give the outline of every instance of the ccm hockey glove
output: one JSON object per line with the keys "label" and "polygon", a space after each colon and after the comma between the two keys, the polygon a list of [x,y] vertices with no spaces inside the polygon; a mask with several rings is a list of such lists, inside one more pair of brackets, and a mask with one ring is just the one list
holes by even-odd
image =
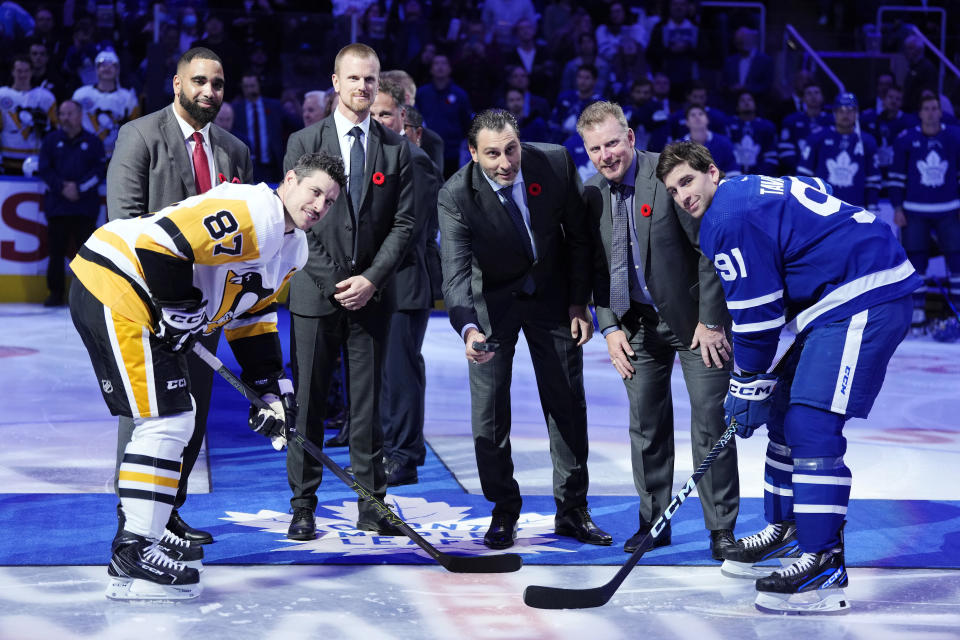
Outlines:
{"label": "ccm hockey glove", "polygon": [[205,303],[194,300],[184,301],[157,301],[160,315],[156,332],[156,337],[164,342],[171,351],[175,353],[188,351],[197,334],[202,330],[205,316],[204,311]]}
{"label": "ccm hockey glove", "polygon": [[757,428],[765,424],[769,419],[771,413],[773,393],[777,383],[777,375],[764,373],[745,377],[732,373],[727,396],[724,402],[724,420],[727,427],[735,425],[737,435],[743,438],[749,438]]}
{"label": "ccm hockey glove", "polygon": [[279,394],[269,391],[260,396],[269,405],[271,409],[261,408],[251,404],[249,415],[249,425],[252,430],[270,439],[275,450],[280,451],[286,446],[288,427],[294,425],[297,413],[297,406],[292,384],[289,379],[280,379],[276,385]]}

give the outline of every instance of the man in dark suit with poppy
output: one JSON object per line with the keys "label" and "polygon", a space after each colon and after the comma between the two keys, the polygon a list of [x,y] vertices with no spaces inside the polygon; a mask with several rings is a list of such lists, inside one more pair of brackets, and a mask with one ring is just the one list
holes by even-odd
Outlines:
{"label": "man in dark suit with poppy", "polygon": [[590,294],[591,247],[578,174],[567,151],[562,146],[520,143],[517,122],[509,112],[495,109],[482,112],[473,120],[467,138],[472,161],[458,170],[441,188],[438,198],[444,297],[451,324],[464,341],[471,392],[471,419],[479,476],[484,495],[493,505],[492,522],[483,539],[487,547],[499,549],[513,546],[522,502],[519,487],[513,475],[510,440],[510,385],[516,344],[521,329],[529,346],[549,436],[553,468],[553,488],[556,505],[555,532],[590,544],[609,545],[613,539],[594,524],[587,508],[587,430],[581,347],[592,337],[593,327],[587,304]]}
{"label": "man in dark suit with poppy", "polygon": [[[594,238],[594,296],[598,325],[606,341],[611,364],[623,380],[629,397],[631,454],[635,486],[640,497],[638,532],[624,544],[624,550],[632,554],[670,502],[673,484],[674,426],[671,390],[672,367],[678,354],[690,397],[693,465],[698,466],[725,430],[723,411],[732,360],[727,334],[730,322],[721,285],[710,260],[699,251],[699,227],[689,215],[678,215],[674,202],[654,173],[659,155],[635,149],[635,138],[619,105],[601,100],[585,108],[576,125],[588,154],[598,173],[585,183],[584,194]],[[697,485],[713,558],[718,561],[735,542],[732,533],[740,507],[736,449],[727,445]],[[671,544],[671,533],[667,526],[653,543],[653,548]]]}
{"label": "man in dark suit with poppy", "polygon": [[[348,364],[349,430],[350,459],[357,482],[369,493],[382,501],[386,492],[380,407],[381,383],[390,313],[382,292],[390,282],[408,248],[415,227],[414,192],[410,154],[404,139],[371,117],[371,108],[378,91],[380,64],[375,51],[357,42],[343,47],[336,57],[332,82],[340,101],[332,115],[290,136],[283,167],[288,170],[304,152],[324,151],[344,160],[349,186],[323,219],[306,233],[310,254],[306,267],[293,276],[290,289],[291,339],[298,405],[297,430],[319,447],[323,445],[323,423],[326,398],[339,352],[343,351]],[[293,513],[287,537],[306,541],[315,537],[316,491],[321,481],[322,465],[294,445],[288,448],[287,465]],[[368,500],[360,499],[357,527],[384,535],[404,535]]]}

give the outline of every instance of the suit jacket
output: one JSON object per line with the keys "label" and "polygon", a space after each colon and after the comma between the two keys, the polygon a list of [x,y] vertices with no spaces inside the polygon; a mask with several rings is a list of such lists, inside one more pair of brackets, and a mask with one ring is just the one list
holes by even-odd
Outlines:
{"label": "suit jacket", "polygon": [[[677,208],[662,182],[656,178],[655,169],[660,155],[638,151],[633,215],[635,223],[644,278],[660,316],[685,345],[691,344],[697,323],[729,325],[729,319],[721,284],[711,261],[699,251],[699,222]],[[594,234],[594,297],[599,328],[620,325],[609,306],[610,281],[609,272],[612,227],[611,195],[608,181],[599,173],[585,182],[584,193]],[[651,215],[643,216],[641,212],[642,205],[651,205]]]}
{"label": "suit jacket", "polygon": [[[757,51],[751,59],[743,85],[744,89],[751,91],[759,104],[773,86],[774,72],[774,64],[772,58],[761,51]],[[739,67],[741,56],[738,52],[725,58],[722,75],[724,84],[727,88],[740,85],[739,74]],[[731,106],[737,106],[733,102]]]}
{"label": "suit jacket", "polygon": [[[107,170],[107,207],[109,219],[127,218],[147,214],[196,194],[193,161],[189,154],[171,105],[125,124],[120,128],[113,156]],[[214,186],[220,182],[219,173],[229,182],[236,178],[245,184],[252,180],[252,170],[249,149],[233,135],[213,123],[210,128],[209,143],[213,149],[216,174],[211,180]]]}
{"label": "suit jacket", "polygon": [[425,127],[424,126],[421,141],[421,149],[426,152],[430,158],[442,172],[444,164],[444,140],[434,131]]}
{"label": "suit jacket", "polygon": [[439,170],[425,152],[404,137],[410,153],[413,169],[414,197],[414,211],[416,218],[409,245],[399,264],[394,278],[389,286],[391,307],[398,310],[419,310],[432,308],[434,301],[426,258],[428,242],[436,245],[437,221],[437,196],[442,180]]}
{"label": "suit jacket", "polygon": [[[263,104],[267,130],[267,147],[270,160],[269,164],[278,164],[284,157],[283,151],[284,133],[283,129],[284,121],[284,110],[280,101],[272,98],[261,97]],[[240,98],[232,103],[235,115],[234,129],[248,137],[248,129],[246,99]],[[253,158],[254,162],[260,162],[260,158]],[[253,143],[252,139],[247,142]]]}
{"label": "suit jacket", "polygon": [[567,322],[567,308],[572,304],[585,304],[589,301],[591,258],[590,238],[583,206],[579,176],[566,149],[559,145],[522,143],[521,168],[526,189],[536,261],[531,264],[521,239],[499,199],[488,183],[477,163],[471,162],[457,171],[441,188],[438,198],[444,297],[451,323],[458,334],[470,322],[496,335],[498,317],[512,305],[529,276],[536,286],[534,296],[551,316]]}
{"label": "suit jacket", "polygon": [[[406,251],[415,226],[414,191],[410,153],[405,139],[371,119],[364,166],[364,180],[357,224],[353,221],[348,204],[348,194],[345,188],[324,218],[306,232],[310,256],[304,269],[296,273],[291,280],[290,311],[305,316],[323,316],[331,314],[341,306],[331,298],[336,292],[335,283],[354,275],[363,275],[377,287],[376,299],[381,297],[383,288],[389,283]],[[291,135],[284,160],[284,172],[292,168],[303,153],[323,151],[342,158],[333,114],[326,118]]]}

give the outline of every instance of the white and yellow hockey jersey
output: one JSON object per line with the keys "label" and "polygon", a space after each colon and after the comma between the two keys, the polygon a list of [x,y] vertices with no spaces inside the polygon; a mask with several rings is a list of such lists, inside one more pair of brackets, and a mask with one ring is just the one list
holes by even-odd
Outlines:
{"label": "white and yellow hockey jersey", "polygon": [[300,229],[285,234],[285,218],[283,205],[276,193],[265,184],[252,185],[224,183],[204,194],[191,197],[148,216],[112,221],[96,230],[71,263],[74,274],[95,297],[115,312],[130,320],[151,328],[155,326],[155,302],[174,292],[192,291],[194,287],[201,292],[206,316],[205,334],[224,326],[228,341],[276,332],[275,297],[295,271],[305,266],[308,255],[306,236]]}
{"label": "white and yellow hockey jersey", "polygon": [[26,91],[18,91],[9,86],[0,87],[0,117],[2,117],[2,132],[0,136],[3,157],[20,161],[29,156],[39,153],[43,137],[56,121],[56,103],[54,95],[49,91],[40,87],[36,87]]}
{"label": "white and yellow hockey jersey", "polygon": [[140,116],[140,110],[136,95],[132,90],[119,87],[110,92],[102,92],[94,85],[87,85],[77,89],[71,98],[80,104],[84,114],[82,122],[85,129],[95,134],[103,141],[106,157],[111,158],[120,126],[126,122]]}

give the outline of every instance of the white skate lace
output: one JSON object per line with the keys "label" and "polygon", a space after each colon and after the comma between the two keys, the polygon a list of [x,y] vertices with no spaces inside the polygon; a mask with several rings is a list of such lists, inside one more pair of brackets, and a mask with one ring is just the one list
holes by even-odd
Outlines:
{"label": "white skate lace", "polygon": [[159,541],[173,547],[188,548],[192,545],[190,542],[178,536],[166,528],[164,534]]}
{"label": "white skate lace", "polygon": [[770,524],[758,533],[751,535],[740,540],[746,548],[755,548],[764,546],[769,544],[779,536],[781,531],[782,525],[778,523],[776,524]]}
{"label": "white skate lace", "polygon": [[161,567],[181,571],[185,570],[185,564],[175,561],[168,557],[159,546],[159,542],[154,542],[143,551],[143,558],[148,561],[153,563]]}
{"label": "white skate lace", "polygon": [[799,559],[793,564],[781,571],[777,572],[777,574],[784,578],[789,578],[794,577],[806,571],[816,564],[819,554],[815,553],[803,553]]}

